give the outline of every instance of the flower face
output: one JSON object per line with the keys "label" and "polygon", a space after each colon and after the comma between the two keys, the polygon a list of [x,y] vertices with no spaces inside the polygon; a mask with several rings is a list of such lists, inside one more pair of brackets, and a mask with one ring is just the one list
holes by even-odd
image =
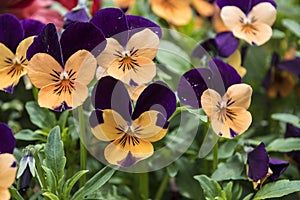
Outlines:
{"label": "flower face", "polygon": [[87,97],[88,93],[87,84],[93,79],[96,67],[96,60],[92,54],[89,51],[105,40],[101,32],[91,24],[87,23],[77,23],[69,26],[63,33],[59,43],[56,30],[53,24],[47,25],[33,43],[28,52],[29,57],[31,57],[28,67],[28,75],[33,85],[40,89],[38,96],[38,102],[41,107],[45,107],[53,110],[60,111],[67,109],[72,109],[82,104]]}
{"label": "flower face", "polygon": [[10,193],[8,189],[13,183],[14,182],[17,170],[17,165],[15,157],[12,155],[14,147],[15,147],[15,139],[11,130],[6,124],[2,123],[0,123],[0,135],[1,139],[0,144],[0,199],[7,200],[11,199],[10,198]]}
{"label": "flower face", "polygon": [[252,45],[261,45],[265,43],[270,39],[272,35],[272,31],[271,27],[276,19],[276,9],[271,3],[267,2],[263,2],[256,5],[251,9],[249,13],[243,12],[239,7],[233,6],[226,6],[222,7],[221,12],[221,16],[225,24],[233,33],[237,37],[243,39]]}
{"label": "flower face", "polygon": [[5,14],[0,16],[0,31],[1,29],[0,38],[0,52],[1,50],[0,59],[0,77],[1,75],[0,84],[0,89],[7,92],[12,93],[14,86],[18,83],[20,78],[27,73],[26,68],[28,61],[26,56],[26,52],[28,48],[31,44],[33,40],[32,36],[38,34],[44,25],[39,22],[32,20],[25,20],[20,23],[18,19],[12,15]]}
{"label": "flower face", "polygon": [[111,164],[123,167],[130,167],[136,163],[149,157],[153,154],[154,150],[151,142],[155,142],[163,138],[166,134],[169,122],[167,120],[175,110],[176,106],[176,98],[173,92],[164,84],[160,82],[155,82],[147,87],[138,98],[134,111],[132,112],[129,96],[123,83],[109,76],[101,79],[99,81],[93,92],[93,103],[95,108],[90,117],[90,122],[93,134],[98,140],[102,141],[111,142],[106,147],[104,151],[105,159]]}
{"label": "flower face", "polygon": [[268,178],[272,181],[276,181],[279,177],[285,170],[288,167],[289,163],[285,161],[271,158],[269,158],[268,154],[266,151],[264,143],[261,143],[260,145],[256,147],[253,151],[248,154],[247,165],[247,173],[249,180],[254,183],[253,184],[254,189],[258,189],[258,187],[261,187],[264,181]]}

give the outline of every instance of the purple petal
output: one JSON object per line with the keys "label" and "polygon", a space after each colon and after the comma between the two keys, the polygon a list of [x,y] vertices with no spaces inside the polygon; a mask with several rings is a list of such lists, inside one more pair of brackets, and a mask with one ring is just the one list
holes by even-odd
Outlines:
{"label": "purple petal", "polygon": [[92,102],[95,109],[111,109],[117,111],[127,122],[131,121],[131,104],[129,95],[123,83],[112,77],[108,76],[107,76],[100,79],[93,89],[92,96]]}
{"label": "purple petal", "polygon": [[12,130],[5,124],[4,123],[0,123],[0,139],[1,137],[0,144],[0,153],[11,153],[12,155],[13,151],[14,147],[15,147],[16,141],[13,134]]}
{"label": "purple petal", "polygon": [[287,123],[286,126],[285,138],[294,137],[299,137],[300,139],[300,128],[298,128],[294,126],[291,124]]}
{"label": "purple petal", "polygon": [[7,47],[13,52],[15,53],[17,47],[24,37],[24,32],[22,27],[19,21],[14,15],[8,14],[2,14],[4,15],[0,15],[0,43],[4,44]]}
{"label": "purple petal", "polygon": [[79,50],[86,49],[84,50],[91,51],[97,48],[97,51],[95,51],[95,56],[98,56],[105,47],[106,45],[106,41],[104,36],[100,30],[98,29],[92,24],[90,23],[78,22],[76,23],[71,25],[67,27],[67,28],[63,33],[60,40],[61,45],[63,54],[64,61],[66,62],[69,57],[73,54]]}
{"label": "purple petal", "polygon": [[233,36],[232,32],[223,32],[218,34],[217,35],[215,38],[215,42],[217,47],[218,53],[221,57],[228,57],[235,52],[239,45],[239,40]]}
{"label": "purple petal", "polygon": [[140,160],[140,158],[134,157],[130,151],[129,151],[128,155],[123,160],[119,161],[118,162],[119,165],[126,168],[130,167],[136,163]]}
{"label": "purple petal", "polygon": [[215,39],[209,39],[197,45],[195,49],[194,49],[192,53],[192,57],[197,58],[202,58],[208,54],[207,52],[214,52],[212,53],[217,54],[217,45],[215,41]]}
{"label": "purple petal", "polygon": [[208,65],[213,74],[212,81],[212,89],[218,91],[222,96],[228,88],[232,85],[241,83],[241,78],[237,72],[233,67],[219,59],[215,58],[208,62]]}
{"label": "purple petal", "polygon": [[285,70],[297,76],[299,76],[300,74],[300,57],[296,57],[295,59],[290,60],[286,60],[279,63],[278,66],[279,69]]}
{"label": "purple petal", "polygon": [[81,9],[72,10],[66,13],[64,17],[65,19],[65,21],[63,27],[65,28],[71,24],[72,24],[76,22],[87,22],[89,21],[89,17],[87,13],[85,8],[79,8]]}
{"label": "purple petal", "polygon": [[27,53],[27,57],[29,60],[37,53],[46,53],[50,55],[59,63],[63,66],[62,56],[61,51],[61,47],[58,39],[58,35],[54,24],[50,23],[45,26],[41,32],[34,40],[31,46],[28,48]]}
{"label": "purple petal", "polygon": [[160,27],[161,26],[159,26],[153,22],[145,18],[138,16],[130,15],[126,15],[126,17],[128,24],[129,30],[131,30],[130,34],[133,35],[133,34],[142,30],[145,28],[149,28],[152,31],[157,34],[160,39],[162,36],[162,31]]}
{"label": "purple petal", "polygon": [[10,94],[13,94],[14,90],[14,87],[16,87],[12,85],[8,87],[3,89],[4,91]]}
{"label": "purple petal", "polygon": [[281,160],[277,160],[277,159],[270,158],[269,161],[269,166],[273,173],[270,177],[269,177],[271,181],[274,181],[278,179],[280,175],[284,172],[289,165],[289,163],[285,161]]}
{"label": "purple petal", "polygon": [[225,6],[234,6],[239,7],[245,14],[249,13],[252,8],[256,5],[263,2],[268,2],[272,4],[275,8],[277,7],[276,3],[272,0],[217,0],[217,4],[221,9]]}
{"label": "purple petal", "polygon": [[107,38],[111,37],[119,33],[126,31],[128,31],[128,26],[126,17],[123,11],[119,9],[115,8],[106,8],[98,11],[93,17],[90,22],[94,24],[97,28],[101,29],[105,36]]}
{"label": "purple petal", "polygon": [[179,81],[177,92],[181,103],[185,105],[189,105],[194,108],[198,108],[202,106],[201,105],[200,99],[202,95],[203,92],[211,85],[212,75],[211,71],[209,69],[205,68],[197,68],[189,71],[184,74],[181,77]]}
{"label": "purple petal", "polygon": [[263,83],[262,83],[264,88],[267,89],[269,88],[272,83],[273,79],[274,79],[274,75],[273,71],[277,69],[278,64],[280,60],[279,54],[275,53],[273,53],[272,56],[271,60],[270,67],[267,72],[264,78]]}
{"label": "purple petal", "polygon": [[133,111],[132,118],[133,120],[137,119],[140,115],[146,111],[151,110],[155,110],[160,112],[167,119],[173,114],[176,108],[176,97],[173,91],[164,83],[160,81],[158,81],[149,85],[140,95],[137,101],[134,112]]}
{"label": "purple petal", "polygon": [[266,153],[265,145],[266,144],[262,143],[260,145],[255,148],[252,152],[248,153],[248,157],[247,162],[249,167],[248,176],[250,178],[255,182],[256,182],[267,175],[269,166],[269,159],[267,151]]}
{"label": "purple petal", "polygon": [[38,35],[42,30],[45,26],[45,24],[44,24],[39,21],[31,19],[23,19],[25,20],[21,20],[20,22],[24,30],[24,38],[30,37],[31,36]]}

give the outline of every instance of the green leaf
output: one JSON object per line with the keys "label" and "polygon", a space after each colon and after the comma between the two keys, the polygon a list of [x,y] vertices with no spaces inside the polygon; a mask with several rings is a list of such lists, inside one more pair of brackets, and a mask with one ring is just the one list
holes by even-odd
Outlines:
{"label": "green leaf", "polygon": [[275,39],[281,39],[286,37],[286,34],[283,32],[277,29],[273,29],[272,38]]}
{"label": "green leaf", "polygon": [[266,148],[268,152],[285,152],[296,151],[300,151],[300,138],[280,138],[271,142]]}
{"label": "green leaf", "polygon": [[170,177],[175,177],[176,176],[178,172],[178,167],[174,164],[172,164],[167,167],[167,172]]}
{"label": "green leaf", "polygon": [[35,102],[31,101],[26,103],[25,107],[30,117],[31,122],[35,125],[42,129],[47,129],[49,130],[55,126],[56,122],[55,114],[49,111],[48,109],[42,108]]}
{"label": "green leaf", "polygon": [[75,174],[65,182],[63,189],[63,194],[65,198],[66,199],[70,199],[70,193],[73,187],[76,183],[82,176],[88,172],[88,170],[82,170],[80,171]]}
{"label": "green leaf", "polygon": [[24,199],[20,194],[17,189],[12,186],[9,188],[9,190],[12,198],[13,198],[17,200],[24,200]]}
{"label": "green leaf", "polygon": [[282,121],[282,122],[289,123],[299,128],[300,128],[300,118],[297,116],[292,114],[284,113],[276,113],[271,116],[272,119]]}
{"label": "green leaf", "polygon": [[297,36],[300,37],[300,24],[293,20],[289,19],[283,19],[282,22],[283,26],[284,26]]}
{"label": "green leaf", "polygon": [[56,193],[57,189],[57,181],[55,176],[52,170],[46,167],[47,166],[42,166],[42,167],[45,172],[46,177],[46,181],[47,185],[46,186],[48,191],[52,193]]}
{"label": "green leaf", "polygon": [[94,192],[104,185],[112,176],[114,174],[115,170],[108,167],[104,167],[103,169],[96,174],[88,181],[87,181],[85,185],[76,192],[72,198],[72,200],[81,200],[86,196]]}
{"label": "green leaf", "polygon": [[233,183],[231,182],[229,182],[226,186],[224,190],[224,191],[226,195],[226,200],[232,200],[232,191]]}
{"label": "green leaf", "polygon": [[36,133],[29,129],[22,129],[24,130],[20,130],[19,132],[14,135],[17,140],[30,141],[37,141],[37,140],[39,141],[46,142],[46,137],[43,136]]}
{"label": "green leaf", "polygon": [[50,131],[47,142],[45,146],[45,157],[46,157],[44,161],[46,166],[53,171],[57,181],[60,182],[62,181],[64,174],[64,169],[66,162],[66,158],[64,154],[63,142],[61,140],[60,130],[58,126],[56,126]]}
{"label": "green leaf", "polygon": [[263,186],[256,194],[254,198],[254,200],[264,199],[271,198],[281,197],[292,193],[300,191],[300,181],[281,180],[275,182],[269,183]]}
{"label": "green leaf", "polygon": [[254,194],[252,193],[249,194],[242,199],[244,200],[251,200]]}
{"label": "green leaf", "polygon": [[224,192],[223,192],[221,187],[217,182],[210,178],[205,175],[197,175],[199,176],[194,176],[194,177],[200,184],[204,192],[205,198],[205,199],[209,200],[214,199],[216,199],[216,197],[220,197],[224,199],[227,198],[224,196]]}
{"label": "green leaf", "polygon": [[58,125],[59,125],[61,130],[64,130],[65,126],[66,128],[67,119],[68,121],[69,111],[67,110],[63,112],[62,112],[60,116],[58,121]]}
{"label": "green leaf", "polygon": [[43,196],[50,200],[59,200],[59,198],[54,194],[50,192],[47,192],[43,193]]}
{"label": "green leaf", "polygon": [[232,180],[247,180],[246,174],[244,170],[245,170],[244,164],[242,160],[242,158],[240,154],[237,154],[235,155],[229,159],[228,159],[226,163],[221,163],[218,165],[218,169],[213,173],[211,177],[215,180],[217,181]]}

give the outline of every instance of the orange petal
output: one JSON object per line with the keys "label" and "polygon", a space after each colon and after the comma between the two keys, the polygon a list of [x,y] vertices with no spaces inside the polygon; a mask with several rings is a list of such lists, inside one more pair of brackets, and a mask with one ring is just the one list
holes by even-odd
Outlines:
{"label": "orange petal", "polygon": [[130,96],[130,97],[133,101],[137,101],[137,100],[139,96],[143,91],[146,87],[146,86],[147,85],[143,84],[139,86],[129,86],[128,88],[128,92]]}
{"label": "orange petal", "polygon": [[244,67],[241,66],[241,55],[239,50],[237,50],[229,57],[228,58],[228,64],[229,64],[235,68],[238,73],[241,77],[244,77],[247,71]]}
{"label": "orange petal", "polygon": [[253,7],[251,11],[250,12],[249,11],[248,18],[251,19],[253,18],[262,23],[264,23],[270,26],[272,26],[276,19],[276,8],[270,3],[266,2],[262,2]]}
{"label": "orange petal", "polygon": [[199,14],[205,17],[208,17],[213,15],[215,11],[215,10],[214,6],[210,3],[204,0],[192,0],[193,6]]}
{"label": "orange petal", "polygon": [[145,30],[135,33],[129,40],[126,46],[126,50],[130,51],[131,50],[137,50],[137,52],[133,55],[136,57],[140,57],[140,56],[148,58],[152,60],[156,55],[159,45],[159,37],[154,32],[149,29],[145,29]]}
{"label": "orange petal", "polygon": [[[230,128],[238,135],[239,135],[245,132],[249,127],[251,125],[252,119],[251,113],[242,108],[234,108],[229,110],[231,111],[229,112],[235,113],[235,118],[234,116],[233,120],[227,118],[225,123],[227,123]],[[231,135],[232,137],[232,134]]]}
{"label": "orange petal", "polygon": [[84,85],[86,85],[90,83],[93,78],[94,78],[97,64],[97,62],[93,55],[89,52],[85,50],[79,50],[70,57],[67,61],[65,65],[65,70],[68,74],[72,69],[73,73],[75,73],[72,79],[76,79],[76,81]]}
{"label": "orange petal", "polygon": [[215,9],[217,10],[213,16],[212,19],[212,21],[214,28],[217,33],[228,31],[230,31],[230,30],[224,23],[220,15],[220,10],[218,6],[216,5],[215,4]]}
{"label": "orange petal", "polygon": [[7,67],[1,70],[0,71],[0,89],[2,90],[10,86],[16,86],[22,76],[26,74],[26,70],[25,69],[22,65],[18,66],[14,66],[14,65],[11,67]]}
{"label": "orange petal", "polygon": [[130,8],[134,5],[135,1],[136,0],[113,0],[114,3],[117,7],[122,8]]}
{"label": "orange petal", "polygon": [[45,53],[38,53],[33,56],[29,62],[27,67],[28,75],[33,85],[38,88],[41,88],[51,84],[55,83],[53,80],[55,75],[56,76],[60,77],[59,76],[63,70],[63,69],[60,65],[54,58],[49,55]]}
{"label": "orange petal", "polygon": [[167,128],[164,128],[164,124],[166,123],[166,119],[164,117],[160,112],[151,110],[153,111],[147,111],[142,114],[135,120],[134,121],[132,126],[135,131],[135,135],[136,135],[146,141],[153,142],[155,142],[163,138],[167,132]]}
{"label": "orange petal", "polygon": [[[92,120],[96,120],[99,124],[95,127],[91,127],[92,132],[97,139],[103,141],[111,141],[116,139],[123,135],[124,135],[124,129],[127,129],[128,125],[127,123],[120,114],[113,110],[107,109],[100,111],[96,111],[97,115],[102,115],[100,116],[92,116],[94,117],[99,119],[92,119]],[[101,120],[99,120],[100,117]]]}
{"label": "orange petal", "polygon": [[217,103],[222,101],[220,94],[214,90],[210,89],[208,89],[204,91],[201,97],[201,102],[202,108],[208,117],[210,117],[215,113],[218,111],[217,106],[219,104]]}
{"label": "orange petal", "polygon": [[[14,53],[8,48],[4,45],[5,44],[0,43],[0,53],[1,51],[0,58],[0,70],[4,70],[2,69],[12,66],[12,64],[10,64],[9,60],[7,59],[9,59],[13,60],[15,57]],[[2,75],[1,78],[3,77]],[[0,86],[1,88],[1,84]]]}
{"label": "orange petal", "polygon": [[154,150],[152,145],[150,142],[142,140],[143,139],[136,138],[127,134],[125,134],[110,144],[105,148],[104,155],[107,161],[111,164],[120,166],[125,167],[129,167],[140,161],[145,159],[149,157],[153,154]]}
{"label": "orange petal", "polygon": [[9,200],[11,196],[9,190],[6,188],[1,188],[0,186],[0,194],[1,200]]}
{"label": "orange petal", "polygon": [[[32,37],[29,37],[21,41],[16,50],[16,55],[19,59],[23,58],[27,58],[26,57],[26,53],[29,47],[32,43],[34,38],[34,36],[30,36]],[[25,65],[29,64],[28,63],[27,59],[26,59],[26,63],[23,64]]]}
{"label": "orange petal", "polygon": [[226,26],[231,30],[232,30],[236,27],[237,27],[242,24],[240,20],[246,18],[246,16],[243,11],[238,8],[239,7],[231,6],[226,6],[221,9],[221,13],[220,14],[223,21]]}
{"label": "orange petal", "polygon": [[246,84],[242,84],[235,84],[229,87],[225,95],[225,98],[231,102],[233,103],[231,105],[227,105],[230,109],[235,107],[247,109],[249,108],[251,102],[252,90],[251,86]]}
{"label": "orange petal", "polygon": [[17,170],[17,166],[15,157],[11,154],[5,153],[4,154],[0,154],[0,164],[1,162],[0,169],[0,188],[7,188],[11,186],[15,180]]}

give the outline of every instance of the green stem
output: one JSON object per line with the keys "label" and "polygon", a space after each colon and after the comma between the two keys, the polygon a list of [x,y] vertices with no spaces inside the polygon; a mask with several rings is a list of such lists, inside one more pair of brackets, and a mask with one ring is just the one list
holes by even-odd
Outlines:
{"label": "green stem", "polygon": [[180,112],[187,109],[184,107],[177,107],[173,114],[172,114],[168,120],[169,121],[171,121],[174,117],[180,113],[182,113]]}
{"label": "green stem", "polygon": [[162,181],[158,190],[155,197],[155,200],[160,200],[162,197],[164,193],[166,187],[169,181],[170,176],[169,175],[167,171],[166,171]]}
{"label": "green stem", "polygon": [[[84,114],[82,106],[81,105],[78,109],[79,124],[80,146],[80,170],[86,170],[87,162],[87,151],[84,144],[85,144],[85,121]],[[83,187],[86,181],[86,175],[83,175],[80,180],[80,187]]]}
{"label": "green stem", "polygon": [[149,197],[149,177],[147,172],[143,173],[136,174],[138,175],[138,184],[139,182],[138,186],[140,195],[142,198],[143,199],[148,199]]}
{"label": "green stem", "polygon": [[218,163],[218,142],[217,142],[214,147],[213,152],[213,170],[215,171],[217,169]]}
{"label": "green stem", "polygon": [[38,156],[38,153],[36,153],[32,156],[34,156],[36,169],[37,174],[37,178],[41,187],[41,188],[43,191],[46,185],[46,183],[44,173],[42,169],[40,160]]}

